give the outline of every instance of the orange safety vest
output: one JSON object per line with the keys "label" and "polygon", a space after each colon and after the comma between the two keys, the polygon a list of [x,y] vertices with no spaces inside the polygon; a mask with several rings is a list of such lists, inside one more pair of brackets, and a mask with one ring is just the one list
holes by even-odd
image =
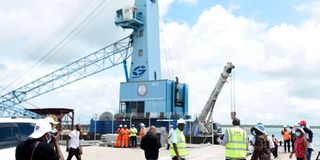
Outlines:
{"label": "orange safety vest", "polygon": [[123,129],[122,132],[123,137],[125,138],[129,138],[130,131],[128,130],[130,129]]}
{"label": "orange safety vest", "polygon": [[145,129],[144,127],[140,129],[140,135],[139,133],[141,139],[143,137],[146,135],[146,127]]}
{"label": "orange safety vest", "polygon": [[283,131],[283,140],[290,140],[291,139],[290,132],[288,131]]}
{"label": "orange safety vest", "polygon": [[117,134],[117,135],[121,137],[123,133],[123,128],[118,128],[116,132]]}

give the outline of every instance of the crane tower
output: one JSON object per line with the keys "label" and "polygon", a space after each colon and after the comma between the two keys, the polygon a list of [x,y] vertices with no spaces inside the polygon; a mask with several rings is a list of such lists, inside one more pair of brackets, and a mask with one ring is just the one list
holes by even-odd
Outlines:
{"label": "crane tower", "polygon": [[117,10],[116,13],[115,24],[125,29],[132,29],[131,41],[133,49],[130,71],[130,75],[127,74],[127,82],[122,82],[120,85],[120,103],[119,110],[121,114],[127,117],[132,114],[136,118],[147,118],[151,117],[156,118],[163,118],[168,117],[170,113],[174,113],[184,115],[188,113],[188,86],[185,84],[180,84],[177,77],[176,81],[161,79],[160,53],[159,30],[159,23],[158,0],[136,0],[134,6],[127,7]]}

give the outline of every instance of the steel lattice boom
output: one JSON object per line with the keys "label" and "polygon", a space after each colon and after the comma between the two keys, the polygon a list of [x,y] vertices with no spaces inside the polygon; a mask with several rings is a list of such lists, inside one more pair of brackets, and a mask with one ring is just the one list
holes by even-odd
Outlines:
{"label": "steel lattice boom", "polygon": [[80,59],[68,65],[53,72],[30,83],[6,94],[0,97],[0,109],[3,115],[6,112],[10,114],[23,115],[35,117],[33,112],[30,113],[22,107],[17,107],[16,105],[54,90],[79,80],[102,71],[123,63],[131,54],[132,43],[130,36],[128,36],[87,56]]}

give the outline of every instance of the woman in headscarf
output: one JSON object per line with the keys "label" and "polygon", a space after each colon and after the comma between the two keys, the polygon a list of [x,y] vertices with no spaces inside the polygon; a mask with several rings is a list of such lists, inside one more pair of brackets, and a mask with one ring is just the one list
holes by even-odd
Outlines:
{"label": "woman in headscarf", "polygon": [[307,153],[308,143],[306,139],[305,138],[305,133],[303,129],[301,128],[296,128],[295,131],[295,139],[296,137],[294,144],[294,152],[293,151],[290,155],[290,157],[291,159],[294,153],[295,155],[296,159],[299,160],[306,160],[307,158]]}
{"label": "woman in headscarf", "polygon": [[254,149],[254,151],[252,155],[251,160],[271,160],[271,156],[270,145],[271,142],[269,140],[265,131],[265,128],[263,124],[262,123],[258,123],[256,126],[251,128],[251,132],[254,137],[254,142],[251,141],[251,145],[253,145]]}

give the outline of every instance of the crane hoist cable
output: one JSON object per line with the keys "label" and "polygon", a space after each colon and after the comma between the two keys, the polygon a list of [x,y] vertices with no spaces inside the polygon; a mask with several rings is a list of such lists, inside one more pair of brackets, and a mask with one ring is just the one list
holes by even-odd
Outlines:
{"label": "crane hoist cable", "polygon": [[12,82],[16,80],[18,78],[20,78],[21,74],[26,72],[26,71],[30,69],[28,66],[30,66],[32,62],[36,60],[52,43],[57,40],[59,36],[61,36],[67,29],[69,25],[70,27],[75,20],[75,17],[79,17],[79,12],[85,9],[84,7],[88,7],[90,5],[85,2],[88,2],[88,0],[84,0],[70,16],[53,32],[43,43],[39,46],[27,57],[23,60],[23,63],[28,67],[26,68],[21,70],[21,68],[19,71],[19,67],[14,67],[14,71],[12,72],[11,72],[5,76],[6,78],[1,81],[8,81]]}
{"label": "crane hoist cable", "polygon": [[160,38],[162,39],[163,49],[165,61],[167,68],[168,75],[168,79],[173,79],[173,75],[172,75],[169,63],[168,52],[167,48],[168,50],[167,42],[165,37],[165,33],[163,32],[166,32],[164,26],[164,24],[165,22],[161,23],[160,24]]}
{"label": "crane hoist cable", "polygon": [[[164,36],[165,34],[165,39],[169,41],[167,41],[168,43],[168,55],[170,68],[172,77],[170,78],[173,79],[174,79],[174,75],[175,75],[173,67],[173,62],[171,61],[173,61],[171,49],[171,45],[169,44],[171,44],[169,40],[170,40],[170,39],[167,34],[167,31],[163,32],[165,33]],[[164,21],[164,27],[166,31],[167,29],[167,21]]]}
{"label": "crane hoist cable", "polygon": [[235,91],[235,70],[231,73],[230,78],[230,98],[231,114],[231,119],[237,118],[236,117],[236,101],[235,96],[236,98]]}
{"label": "crane hoist cable", "polygon": [[[45,56],[40,59],[37,63],[32,66],[32,69],[27,71],[27,73],[22,77],[26,77],[34,73],[35,68],[46,63],[47,62],[53,57],[52,53],[54,53],[60,51],[65,45],[86,28],[107,5],[105,4],[109,4],[111,0],[107,1],[101,1],[96,7],[86,18],[82,20],[78,26],[77,26],[65,37],[50,50],[45,54]],[[63,43],[66,41],[67,41],[67,43]],[[19,79],[23,79],[25,78],[21,78]],[[21,82],[20,80],[19,82]],[[11,85],[13,85],[12,83]],[[108,3],[105,3],[106,2]],[[106,5],[103,5],[104,4]],[[70,37],[72,38],[69,38]]]}

